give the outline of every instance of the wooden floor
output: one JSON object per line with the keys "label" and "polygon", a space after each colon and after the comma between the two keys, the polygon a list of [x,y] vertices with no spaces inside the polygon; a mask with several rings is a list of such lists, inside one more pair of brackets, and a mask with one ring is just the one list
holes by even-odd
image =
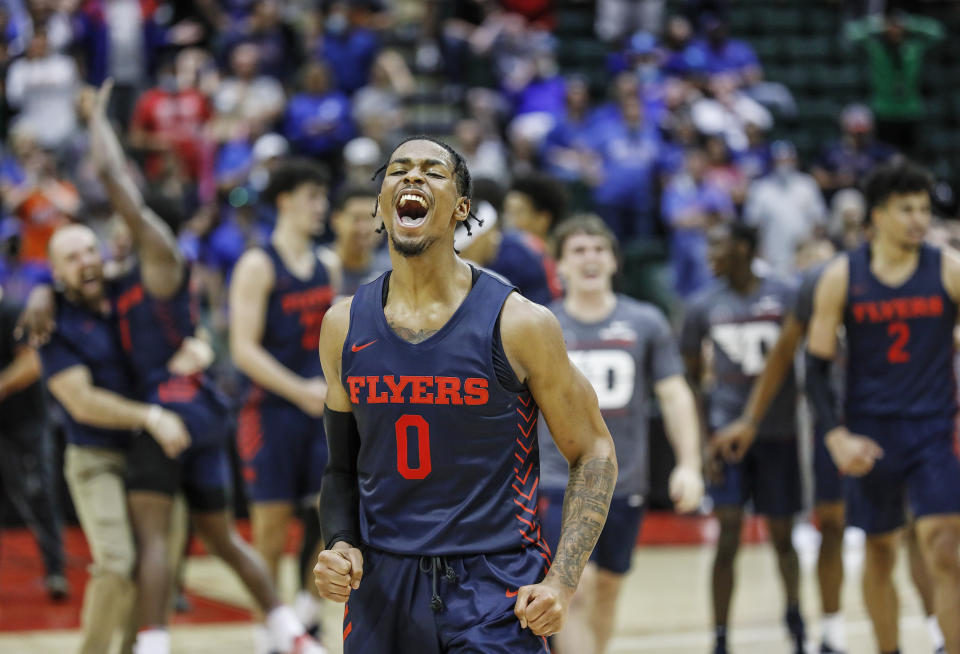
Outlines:
{"label": "wooden floor", "polygon": [[[710,650],[708,583],[712,552],[709,546],[642,547],[637,550],[617,617],[617,631],[609,654],[708,654]],[[782,599],[772,551],[766,546],[756,545],[743,548],[738,564],[731,639],[733,654],[789,654],[782,618]],[[247,624],[180,626],[173,629],[174,652],[185,654],[245,654],[251,651],[251,627]],[[844,603],[850,643],[849,654],[875,654],[875,650],[859,591],[862,546],[855,536],[848,539],[845,555],[847,574],[844,590]],[[219,562],[197,556],[188,562],[187,585],[193,592],[240,605],[247,604],[245,594],[231,574]],[[931,654],[918,598],[908,579],[906,562],[902,559],[896,571],[903,608],[902,631],[903,654]],[[71,654],[79,641],[75,631],[42,631],[0,635],[0,654]],[[813,529],[798,529],[795,534],[803,569],[803,606],[812,643],[819,644],[817,623],[818,605],[813,569],[817,543]],[[331,605],[326,615],[327,644],[331,654],[340,654],[339,628],[341,611]],[[286,562],[284,573],[289,580],[294,576],[292,561]]]}

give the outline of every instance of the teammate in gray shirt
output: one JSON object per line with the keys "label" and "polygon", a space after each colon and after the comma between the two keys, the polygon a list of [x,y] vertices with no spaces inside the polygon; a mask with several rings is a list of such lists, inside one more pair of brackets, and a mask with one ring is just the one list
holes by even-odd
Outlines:
{"label": "teammate in gray shirt", "polygon": [[[609,639],[623,575],[627,572],[643,515],[643,498],[649,488],[648,459],[648,411],[651,386],[660,404],[678,463],[670,478],[670,495],[680,513],[698,508],[703,492],[699,451],[699,428],[693,395],[683,375],[682,362],[665,316],[655,307],[612,292],[612,278],[616,270],[615,237],[597,216],[580,216],[561,222],[555,233],[559,272],[566,285],[566,297],[550,306],[562,326],[570,358],[595,389],[603,416],[616,444],[619,474],[608,519],[571,605],[567,626],[555,639],[560,654],[602,654]],[[546,426],[541,421],[540,436],[541,466],[540,512],[547,543],[555,550],[561,521],[563,496],[568,477],[568,464],[556,448]]]}
{"label": "teammate in gray shirt", "polygon": [[[755,229],[739,222],[715,226],[708,234],[708,258],[718,282],[691,299],[683,324],[681,346],[691,383],[702,392],[710,433],[739,418],[756,377],[762,372],[767,354],[779,336],[781,324],[793,303],[794,289],[784,281],[756,276],[752,269],[757,237]],[[797,387],[791,371],[757,430],[757,441],[741,461],[734,463],[713,459],[710,490],[721,527],[712,577],[713,604],[716,634],[715,654],[727,654],[726,641],[729,608],[733,590],[734,562],[739,546],[743,507],[751,499],[756,512],[766,516],[786,594],[786,621],[797,654],[804,653],[804,628],[799,609],[799,564],[791,539],[793,518],[802,505],[796,434]]]}

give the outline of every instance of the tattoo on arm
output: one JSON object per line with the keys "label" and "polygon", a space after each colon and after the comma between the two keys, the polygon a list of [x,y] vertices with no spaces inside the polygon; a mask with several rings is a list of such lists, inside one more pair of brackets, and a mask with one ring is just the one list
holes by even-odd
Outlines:
{"label": "tattoo on arm", "polygon": [[401,326],[392,321],[387,321],[391,328],[399,337],[408,342],[416,344],[426,340],[438,332],[440,330],[430,329],[413,329]]}
{"label": "tattoo on arm", "polygon": [[595,458],[571,466],[563,507],[560,541],[549,574],[557,577],[562,584],[572,589],[576,588],[583,570],[594,548],[604,526],[617,478],[616,465],[608,459]]}

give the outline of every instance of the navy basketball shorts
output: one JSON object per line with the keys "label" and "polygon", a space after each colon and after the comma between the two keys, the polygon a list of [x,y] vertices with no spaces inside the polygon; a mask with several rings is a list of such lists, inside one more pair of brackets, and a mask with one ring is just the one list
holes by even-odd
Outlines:
{"label": "navy basketball shorts", "polygon": [[277,401],[262,401],[255,395],[242,408],[238,418],[237,439],[238,451],[242,464],[242,474],[250,502],[296,502],[320,493],[323,472],[327,461],[327,450],[322,419],[310,417],[291,404]]}
{"label": "navy basketball shorts", "polygon": [[164,407],[177,413],[183,421],[191,437],[191,445],[175,459],[168,458],[154,438],[145,432],[134,437],[128,450],[127,477],[127,490],[153,492],[174,496],[182,489],[188,504],[192,510],[203,512],[221,511],[230,506],[232,482],[227,444],[227,437],[230,426],[229,414],[223,404],[204,389],[188,400],[186,396],[176,398],[183,401],[163,402]]}
{"label": "navy basketball shorts", "polygon": [[[617,574],[624,574],[629,571],[634,550],[643,520],[645,509],[642,499],[638,494],[613,498],[605,525],[590,558],[599,568]],[[552,553],[556,551],[556,547],[559,542],[562,522],[562,508],[565,490],[540,488],[538,509],[543,535]]]}
{"label": "navy basketball shorts", "polygon": [[848,524],[862,528],[868,534],[883,534],[901,527],[906,523],[906,501],[914,518],[940,514],[960,514],[960,463],[954,451],[954,421],[950,418],[922,419],[850,418],[847,426],[852,433],[866,436],[876,441],[885,452],[871,471],[862,477],[845,477],[846,513]]}
{"label": "navy basketball shorts", "polygon": [[759,441],[755,442],[740,462],[733,464],[724,462],[720,479],[711,482],[708,491],[716,507],[733,506],[742,507],[752,502],[754,511],[758,514],[773,518],[791,517],[802,509],[802,490],[797,443],[796,439]]}
{"label": "navy basketball shorts", "polygon": [[841,502],[844,498],[842,477],[825,444],[825,433],[820,429],[815,427],[813,448],[814,464],[814,500],[816,504]]}
{"label": "navy basketball shorts", "polygon": [[359,588],[352,591],[344,612],[343,633],[344,654],[549,654],[547,640],[522,627],[514,612],[519,587],[542,581],[548,563],[539,549],[532,547],[498,554],[439,557],[397,555],[365,547],[363,575]]}

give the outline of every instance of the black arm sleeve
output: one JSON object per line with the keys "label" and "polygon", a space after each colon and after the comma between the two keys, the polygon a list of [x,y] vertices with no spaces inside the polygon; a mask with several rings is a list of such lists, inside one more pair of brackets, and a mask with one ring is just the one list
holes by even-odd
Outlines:
{"label": "black arm sleeve", "polygon": [[837,411],[837,399],[831,386],[830,377],[830,367],[833,361],[818,357],[806,351],[806,391],[812,407],[816,415],[817,422],[823,429],[825,433],[842,424]]}
{"label": "black arm sleeve", "polygon": [[359,506],[359,497],[357,473],[357,461],[360,444],[360,439],[356,420],[352,412],[341,412],[325,407],[323,416],[328,448],[328,463],[324,471],[319,502],[321,533],[327,550],[337,542],[343,541],[355,547],[360,547]]}

